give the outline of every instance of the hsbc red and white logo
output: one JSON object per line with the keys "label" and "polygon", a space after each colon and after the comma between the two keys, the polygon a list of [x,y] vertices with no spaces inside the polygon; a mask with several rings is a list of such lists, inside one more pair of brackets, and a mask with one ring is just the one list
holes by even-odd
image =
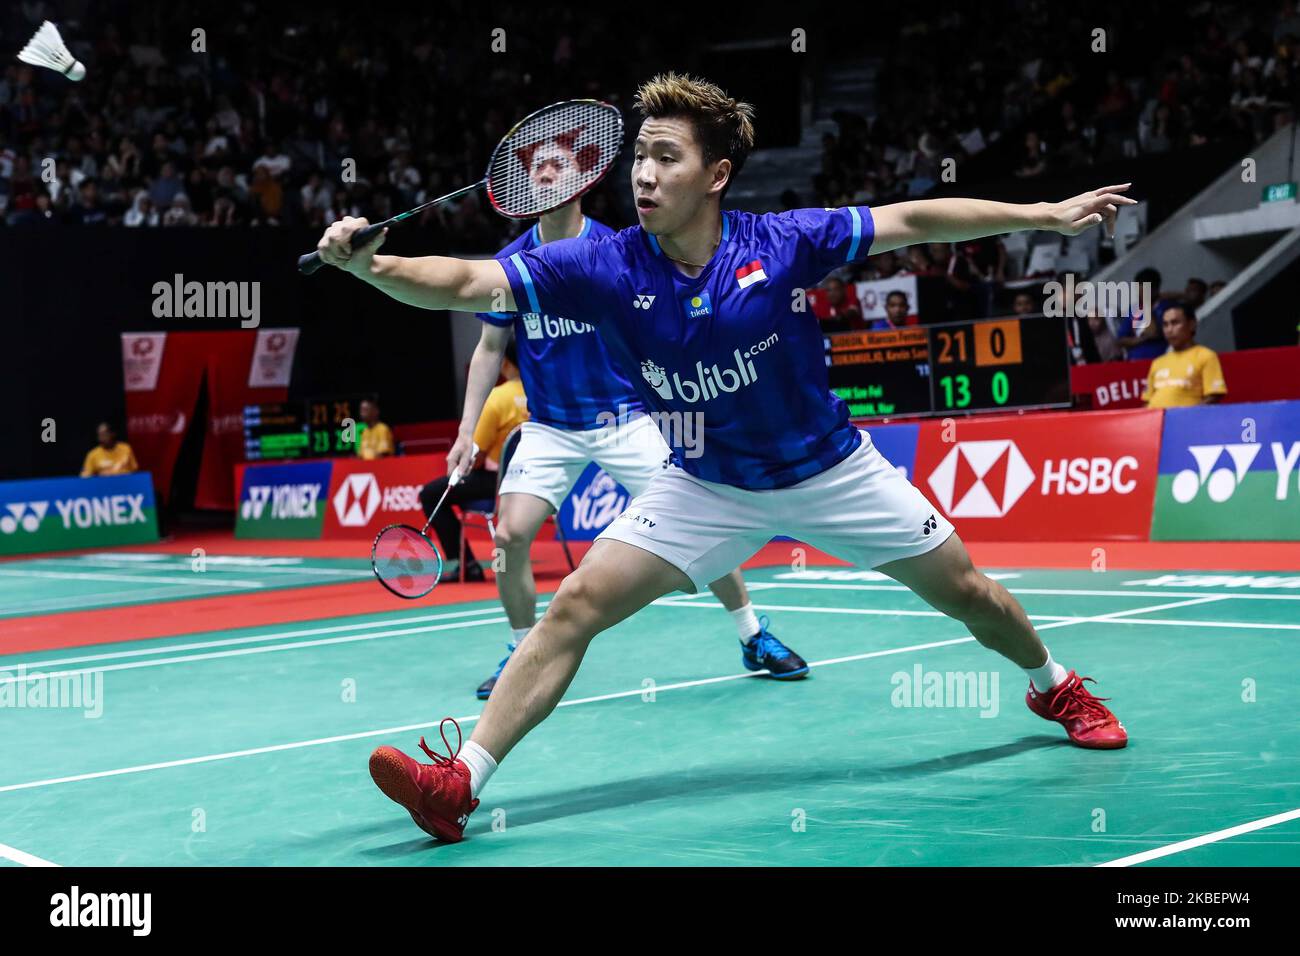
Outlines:
{"label": "hsbc red and white logo", "polygon": [[928,484],[946,513],[953,517],[1000,517],[1009,511],[1033,483],[1035,474],[1014,442],[1008,439],[958,442],[928,477]]}
{"label": "hsbc red and white logo", "polygon": [[1008,420],[993,419],[962,422],[954,436],[951,423],[927,422],[920,427],[914,476],[916,483],[939,508],[956,522],[960,533],[969,540],[1140,540],[1149,534],[1155,488],[1161,419],[1159,411],[1138,411],[1044,414]]}
{"label": "hsbc red and white logo", "polygon": [[374,475],[368,472],[347,475],[331,500],[340,525],[346,527],[358,527],[367,525],[378,509],[382,499],[379,485]]}

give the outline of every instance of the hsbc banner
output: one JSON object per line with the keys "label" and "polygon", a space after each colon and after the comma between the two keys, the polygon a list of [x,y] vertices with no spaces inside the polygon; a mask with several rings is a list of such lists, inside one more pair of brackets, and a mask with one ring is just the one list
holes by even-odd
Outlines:
{"label": "hsbc banner", "polygon": [[306,461],[293,463],[247,466],[242,468],[237,497],[235,537],[240,538],[282,539],[317,539],[321,537],[331,476],[331,461]]}
{"label": "hsbc banner", "polygon": [[568,498],[562,503],[557,519],[565,537],[569,540],[594,540],[626,507],[631,498],[630,493],[593,461],[586,468],[575,484]]}
{"label": "hsbc banner", "polygon": [[152,477],[146,471],[128,475],[87,478],[61,478],[0,482],[0,555],[6,555],[151,542],[159,540]]}
{"label": "hsbc banner", "polygon": [[401,523],[422,527],[425,520],[419,500],[419,493],[424,484],[438,476],[446,474],[446,455],[416,455],[369,461],[357,459],[334,459],[323,528],[323,538],[371,538],[387,525]]}
{"label": "hsbc banner", "polygon": [[1152,540],[1300,540],[1300,401],[1291,401],[1170,409],[1165,412],[1155,507],[1151,534]]}
{"label": "hsbc banner", "polygon": [[1051,541],[1146,540],[1150,531],[1161,435],[1160,410],[1129,411],[1032,415],[1012,418],[930,421],[921,424],[913,482],[954,522],[964,539],[979,541]]}

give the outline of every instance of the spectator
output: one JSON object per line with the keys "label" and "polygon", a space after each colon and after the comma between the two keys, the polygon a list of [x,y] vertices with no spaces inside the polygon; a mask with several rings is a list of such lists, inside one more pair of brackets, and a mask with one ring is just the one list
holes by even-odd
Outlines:
{"label": "spectator", "polygon": [[1215,280],[1209,287],[1206,298],[1211,299],[1218,295],[1226,286],[1226,282],[1223,280]]}
{"label": "spectator", "polygon": [[1124,349],[1127,359],[1154,358],[1164,353],[1167,345],[1163,337],[1162,326],[1163,313],[1172,302],[1161,293],[1162,275],[1153,268],[1145,268],[1137,273],[1136,280],[1141,289],[1141,300],[1153,302],[1152,316],[1144,322],[1141,306],[1135,306],[1119,321],[1116,333],[1117,340]]}
{"label": "spectator", "polygon": [[1188,279],[1180,301],[1195,310],[1199,310],[1208,297],[1208,288],[1204,279],[1192,277]]}
{"label": "spectator", "polygon": [[1014,297],[1012,310],[1014,315],[1026,315],[1035,314],[1041,312],[1040,306],[1033,295],[1027,291],[1021,290]]}
{"label": "spectator", "polygon": [[1094,310],[1093,314],[1087,317],[1087,322],[1097,354],[1097,360],[1103,362],[1121,361],[1124,357],[1123,352],[1105,316]]}
{"label": "spectator", "polygon": [[166,227],[187,226],[194,226],[199,224],[198,218],[192,211],[188,197],[184,192],[176,193],[162,219],[162,225]]}
{"label": "spectator", "polygon": [[84,225],[102,225],[108,223],[109,217],[100,205],[98,195],[97,186],[94,180],[87,179],[83,181],[79,190],[79,202],[68,212],[68,221],[73,224]]}
{"label": "spectator", "polygon": [[373,460],[395,454],[396,448],[394,439],[390,428],[380,420],[378,404],[368,399],[362,401],[359,412],[364,425],[357,448],[358,457],[365,460]]}
{"label": "spectator", "polygon": [[1164,337],[1168,344],[1168,351],[1153,361],[1148,373],[1147,384],[1142,397],[1149,408],[1167,408],[1216,403],[1228,393],[1217,354],[1209,348],[1195,344],[1197,321],[1195,309],[1177,302],[1168,305],[1163,314]]}
{"label": "spectator", "polygon": [[98,445],[86,454],[80,476],[87,477],[128,474],[138,470],[138,465],[132,450],[127,443],[118,441],[112,427],[107,423],[102,423],[97,426]]}
{"label": "spectator", "polygon": [[170,206],[174,197],[183,190],[183,182],[177,174],[175,164],[169,160],[162,163],[157,177],[149,188],[149,194],[154,206],[162,210]]}
{"label": "spectator", "polygon": [[822,287],[825,294],[823,313],[819,318],[823,332],[838,332],[862,329],[866,326],[856,297],[856,291],[846,285],[843,280],[836,276],[831,276],[825,280]]}
{"label": "spectator", "polygon": [[147,191],[143,189],[138,189],[135,194],[132,205],[123,218],[123,224],[128,227],[155,227],[159,225],[159,217],[157,211],[153,208],[152,201]]}
{"label": "spectator", "polygon": [[916,318],[909,315],[910,307],[907,294],[900,290],[892,290],[887,294],[885,306],[885,318],[874,320],[870,326],[870,330],[885,330],[898,328],[910,324],[916,324]]}

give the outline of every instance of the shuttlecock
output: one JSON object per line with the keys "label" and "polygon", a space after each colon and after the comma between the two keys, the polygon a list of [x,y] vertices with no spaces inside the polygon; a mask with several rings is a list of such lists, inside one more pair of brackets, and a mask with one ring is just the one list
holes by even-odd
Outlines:
{"label": "shuttlecock", "polygon": [[63,74],[73,81],[80,81],[85,75],[86,71],[84,65],[73,57],[66,47],[55,25],[45,20],[33,37],[18,55],[18,59],[26,63],[55,70]]}

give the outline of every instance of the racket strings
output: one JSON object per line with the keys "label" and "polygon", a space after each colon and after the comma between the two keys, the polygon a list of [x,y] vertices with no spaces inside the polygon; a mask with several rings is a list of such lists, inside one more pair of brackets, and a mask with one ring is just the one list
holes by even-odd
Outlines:
{"label": "racket strings", "polygon": [[443,562],[439,553],[425,536],[411,527],[398,525],[384,529],[377,538],[372,549],[372,563],[375,573],[388,588],[401,596],[418,597],[431,591],[441,576]]}
{"label": "racket strings", "polygon": [[531,218],[566,204],[592,187],[604,176],[617,158],[623,143],[623,123],[619,111],[610,105],[593,101],[561,103],[540,111],[524,120],[504,138],[493,155],[488,170],[488,187],[494,206],[504,215],[514,218]]}

